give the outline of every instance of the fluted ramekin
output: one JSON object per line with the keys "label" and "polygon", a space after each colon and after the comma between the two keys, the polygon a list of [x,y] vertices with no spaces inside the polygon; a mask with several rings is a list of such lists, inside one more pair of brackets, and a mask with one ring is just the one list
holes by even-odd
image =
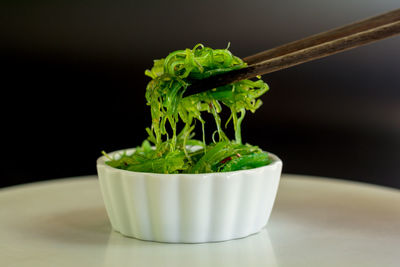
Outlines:
{"label": "fluted ramekin", "polygon": [[[101,157],[97,160],[97,167],[100,185],[107,212],[113,229],[126,236],[152,241],[178,243],[196,243],[222,241],[244,237],[258,232],[267,224],[275,199],[280,179],[282,164],[281,160],[273,154],[269,154],[272,159],[272,163],[266,166],[252,169],[231,172],[196,174],[162,174],[135,172],[117,169],[107,165],[105,156]],[[120,153],[123,151],[117,151],[109,154]],[[134,150],[130,149],[128,153]]]}

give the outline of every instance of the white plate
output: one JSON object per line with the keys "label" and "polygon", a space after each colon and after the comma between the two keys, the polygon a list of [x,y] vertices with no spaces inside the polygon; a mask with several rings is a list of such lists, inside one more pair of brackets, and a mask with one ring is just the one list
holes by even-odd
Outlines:
{"label": "white plate", "polygon": [[167,244],[143,241],[124,237],[111,230],[101,197],[98,181],[93,177],[66,179],[8,188],[0,190],[0,266],[59,266],[147,266],[286,266],[399,266],[400,258],[400,194],[399,190],[337,180],[288,175],[283,175],[277,197],[276,203],[267,228],[256,234],[246,238],[223,242],[202,244]]}

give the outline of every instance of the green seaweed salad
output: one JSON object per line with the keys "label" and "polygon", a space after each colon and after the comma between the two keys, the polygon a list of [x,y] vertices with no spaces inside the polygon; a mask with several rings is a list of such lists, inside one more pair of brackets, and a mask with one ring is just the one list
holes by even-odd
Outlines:
{"label": "green seaweed salad", "polygon": [[[193,49],[178,50],[171,53],[164,59],[154,60],[154,66],[144,73],[152,79],[147,85],[145,97],[150,108],[152,121],[151,127],[146,129],[148,136],[147,140],[131,154],[125,152],[121,155],[112,157],[103,152],[108,159],[107,164],[113,167],[130,171],[157,173],[201,173],[234,171],[254,168],[266,165],[271,162],[269,155],[258,147],[242,143],[241,125],[247,111],[254,112],[260,107],[262,103],[259,97],[269,90],[268,85],[258,77],[255,81],[249,80],[244,80],[193,95],[183,96],[191,81],[242,68],[246,66],[245,62],[231,53],[228,49],[212,49],[201,44],[197,44]],[[215,125],[215,132],[209,137],[211,144],[206,144],[205,123],[204,116],[208,113],[209,117],[214,119]],[[230,110],[230,117],[223,122],[220,115],[223,106]],[[195,126],[202,127],[202,140],[194,139]],[[230,139],[225,132],[228,127],[233,127],[234,139]]]}

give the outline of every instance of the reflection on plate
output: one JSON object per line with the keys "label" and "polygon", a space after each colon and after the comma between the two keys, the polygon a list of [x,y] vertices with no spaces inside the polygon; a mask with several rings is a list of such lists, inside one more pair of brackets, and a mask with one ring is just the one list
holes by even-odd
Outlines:
{"label": "reflection on plate", "polygon": [[239,266],[277,266],[275,255],[266,227],[260,233],[245,238],[221,242],[197,244],[172,244],[143,241],[131,238],[127,238],[114,231],[110,233],[109,239],[105,255],[105,265],[122,267],[127,266],[132,266],[132,262],[136,266],[158,266],[189,267],[220,266],[228,266],[232,267]]}

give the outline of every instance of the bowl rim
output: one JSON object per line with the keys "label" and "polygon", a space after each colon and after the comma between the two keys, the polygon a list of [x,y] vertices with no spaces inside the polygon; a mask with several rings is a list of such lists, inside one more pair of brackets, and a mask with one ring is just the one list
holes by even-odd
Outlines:
{"label": "bowl rim", "polygon": [[[100,166],[109,170],[118,171],[124,173],[145,175],[160,176],[178,176],[202,177],[212,175],[220,176],[224,176],[241,173],[250,173],[262,170],[263,169],[273,169],[278,165],[282,165],[282,161],[279,157],[274,154],[267,151],[263,151],[268,153],[272,160],[270,164],[263,166],[255,168],[250,169],[224,172],[199,173],[186,173],[170,174],[160,173],[140,172],[125,170],[116,168],[110,166],[105,163],[107,158],[104,155],[99,157],[96,162],[97,163],[97,167]],[[134,148],[128,148],[116,150],[111,152],[107,153],[109,155],[113,155],[119,153],[127,152],[127,153],[135,151],[136,147]]]}

